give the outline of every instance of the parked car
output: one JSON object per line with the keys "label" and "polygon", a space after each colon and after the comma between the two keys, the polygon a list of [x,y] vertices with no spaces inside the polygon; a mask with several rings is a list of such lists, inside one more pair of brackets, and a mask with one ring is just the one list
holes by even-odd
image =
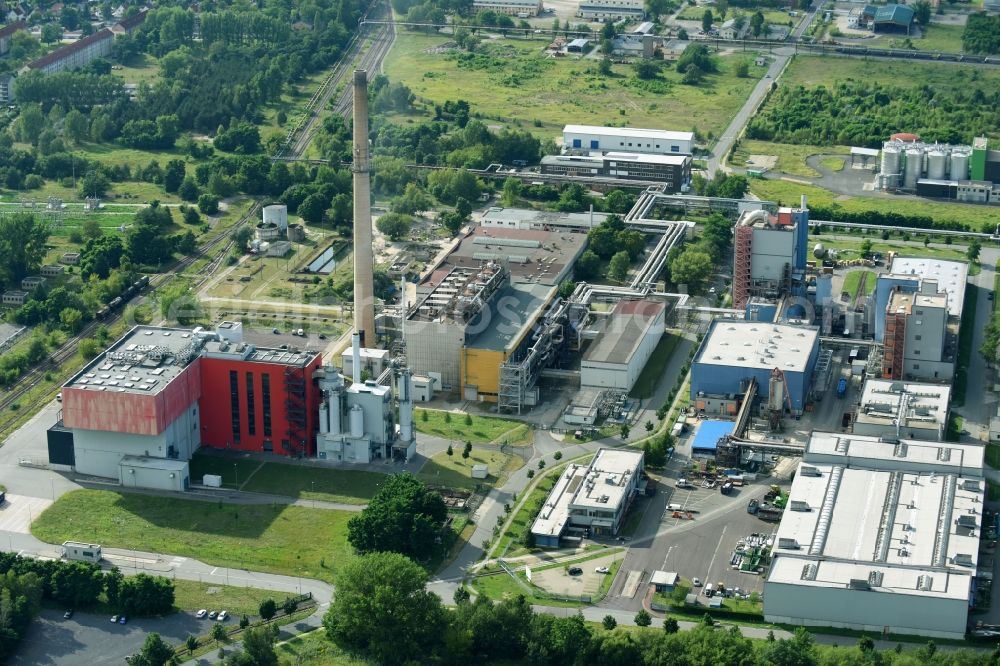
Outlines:
{"label": "parked car", "polygon": [[580,567],[576,566],[572,566],[568,570],[569,575],[574,576],[582,575],[583,571]]}
{"label": "parked car", "polygon": [[110,618],[110,622],[116,624],[118,623],[119,617],[118,615],[114,615]]}
{"label": "parked car", "polygon": [[595,572],[601,574],[608,574],[610,571],[608,567],[604,566],[600,566],[595,569]]}
{"label": "parked car", "polygon": [[220,621],[225,621],[228,617],[228,612],[225,610],[223,610],[218,613],[217,620]]}
{"label": "parked car", "polygon": [[210,620],[215,620],[217,617],[217,612],[213,610],[213,611],[210,612],[208,617],[209,617]]}
{"label": "parked car", "polygon": [[196,614],[196,618],[201,619],[205,618],[208,613],[209,612],[205,609],[200,609]]}
{"label": "parked car", "polygon": [[121,615],[120,617],[119,615],[118,623],[121,625],[125,625],[127,622],[127,616],[125,615]]}
{"label": "parked car", "polygon": [[67,609],[64,613],[63,618],[66,619],[70,619],[73,617],[74,611],[73,609]]}
{"label": "parked car", "polygon": [[701,587],[702,585],[702,581],[698,578],[696,577],[692,579],[692,585],[695,587]]}

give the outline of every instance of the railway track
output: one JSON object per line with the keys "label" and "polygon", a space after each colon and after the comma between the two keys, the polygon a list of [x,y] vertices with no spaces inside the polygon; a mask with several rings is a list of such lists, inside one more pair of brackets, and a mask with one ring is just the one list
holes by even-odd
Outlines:
{"label": "railway track", "polygon": [[[22,376],[16,385],[0,397],[0,432],[4,432],[18,414],[10,412],[10,407],[20,401],[34,388],[46,380],[46,375],[74,356],[77,352],[79,342],[95,333],[100,326],[114,325],[122,319],[127,303],[123,303],[121,308],[103,320],[92,320],[76,335],[50,354],[47,359]],[[201,246],[197,252],[176,262],[169,271],[151,277],[149,285],[150,291],[166,286],[199,260],[218,251],[221,245],[222,251],[217,254],[202,273],[201,283],[208,278],[221,263],[234,242],[231,238],[235,231],[256,217],[261,205],[258,200],[237,223]]]}
{"label": "railway track", "polygon": [[[368,19],[368,14],[384,11],[384,6],[373,2],[360,24],[360,28],[349,44],[343,56],[313,94],[306,106],[307,115],[303,122],[289,130],[282,148],[271,159],[297,160],[305,154],[314,137],[317,124],[324,110],[341,85],[349,82],[352,71],[356,68],[372,70],[379,68],[391,45],[395,30],[394,26],[385,22],[371,23]],[[346,108],[350,109],[351,89],[349,85],[343,85],[335,107],[336,111],[343,115],[342,105],[346,96]],[[374,37],[371,46],[366,52],[364,47],[369,36]]]}

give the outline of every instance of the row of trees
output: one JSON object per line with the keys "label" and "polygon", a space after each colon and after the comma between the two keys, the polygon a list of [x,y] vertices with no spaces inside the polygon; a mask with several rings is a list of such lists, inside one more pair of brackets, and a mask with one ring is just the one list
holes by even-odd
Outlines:
{"label": "row of trees", "polygon": [[925,85],[909,88],[861,80],[847,80],[828,87],[781,86],[777,90],[761,113],[757,114],[747,127],[748,138],[798,144],[829,145],[848,145],[880,147],[885,138],[902,127],[919,134],[924,141],[963,144],[971,143],[973,137],[1000,126],[1000,89],[987,87],[971,80],[965,89]]}
{"label": "row of trees", "polygon": [[1000,53],[1000,15],[988,15],[983,13],[969,15],[962,37],[963,50],[970,53],[976,53],[995,54]]}
{"label": "row of trees", "polygon": [[[456,595],[456,609],[446,609],[439,598],[426,590],[427,573],[405,556],[393,553],[374,553],[349,562],[337,577],[335,598],[323,621],[328,638],[342,648],[380,664],[410,664],[527,663],[539,665],[636,666],[726,665],[739,666],[830,666],[869,664],[907,666],[912,664],[960,666],[1000,662],[1000,650],[988,655],[968,650],[941,652],[931,642],[915,650],[877,651],[871,638],[862,638],[855,647],[817,646],[809,633],[800,628],[788,639],[757,641],[744,637],[736,625],[724,630],[707,617],[690,631],[680,631],[676,620],[668,617],[659,630],[634,631],[619,627],[613,617],[606,617],[602,628],[593,629],[579,613],[564,618],[535,612],[523,595],[495,602],[481,595],[472,603],[463,588]],[[636,615],[636,624],[649,627],[653,620],[645,610]]]}
{"label": "row of trees", "polygon": [[731,222],[722,215],[717,213],[711,215],[705,220],[700,237],[694,243],[688,243],[681,249],[675,248],[668,257],[668,280],[678,286],[686,286],[688,293],[696,294],[702,291],[715,270],[717,258],[726,256],[731,242]]}

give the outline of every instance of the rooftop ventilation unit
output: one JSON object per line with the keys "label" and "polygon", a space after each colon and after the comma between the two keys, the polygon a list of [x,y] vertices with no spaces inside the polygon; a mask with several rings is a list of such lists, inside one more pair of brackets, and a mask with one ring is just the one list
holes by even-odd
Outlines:
{"label": "rooftop ventilation unit", "polygon": [[796,550],[800,549],[800,545],[796,539],[792,538],[783,538],[778,538],[778,547],[782,549]]}
{"label": "rooftop ventilation unit", "polygon": [[821,473],[819,469],[815,467],[803,465],[800,469],[800,476],[816,477],[820,477]]}
{"label": "rooftop ventilation unit", "polygon": [[818,568],[817,564],[813,563],[809,563],[804,565],[802,570],[801,577],[802,580],[812,581],[816,579]]}
{"label": "rooftop ventilation unit", "polygon": [[883,573],[880,571],[870,571],[868,578],[868,582],[871,587],[877,587],[881,586],[883,579]]}
{"label": "rooftop ventilation unit", "polygon": [[979,483],[977,480],[967,479],[963,481],[963,490],[975,492],[980,492],[981,488]]}
{"label": "rooftop ventilation unit", "polygon": [[848,584],[850,589],[857,590],[870,590],[871,588],[868,579],[851,579]]}
{"label": "rooftop ventilation unit", "polygon": [[977,523],[976,516],[973,514],[963,514],[958,517],[957,522],[959,526],[967,528],[977,528]]}
{"label": "rooftop ventilation unit", "polygon": [[804,501],[794,500],[796,501],[791,501],[789,507],[791,511],[804,512],[808,512],[811,510],[809,504]]}
{"label": "rooftop ventilation unit", "polygon": [[954,556],[953,561],[954,565],[965,566],[973,566],[972,554],[960,553]]}
{"label": "rooftop ventilation unit", "polygon": [[921,591],[931,591],[933,587],[933,578],[928,575],[919,575],[917,581],[917,589]]}

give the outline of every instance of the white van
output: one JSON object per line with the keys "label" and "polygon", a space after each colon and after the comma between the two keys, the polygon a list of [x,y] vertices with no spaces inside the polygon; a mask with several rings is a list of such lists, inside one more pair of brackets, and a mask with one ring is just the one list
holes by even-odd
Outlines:
{"label": "white van", "polygon": [[715,585],[711,583],[707,583],[704,588],[704,593],[706,597],[713,597],[715,590]]}

